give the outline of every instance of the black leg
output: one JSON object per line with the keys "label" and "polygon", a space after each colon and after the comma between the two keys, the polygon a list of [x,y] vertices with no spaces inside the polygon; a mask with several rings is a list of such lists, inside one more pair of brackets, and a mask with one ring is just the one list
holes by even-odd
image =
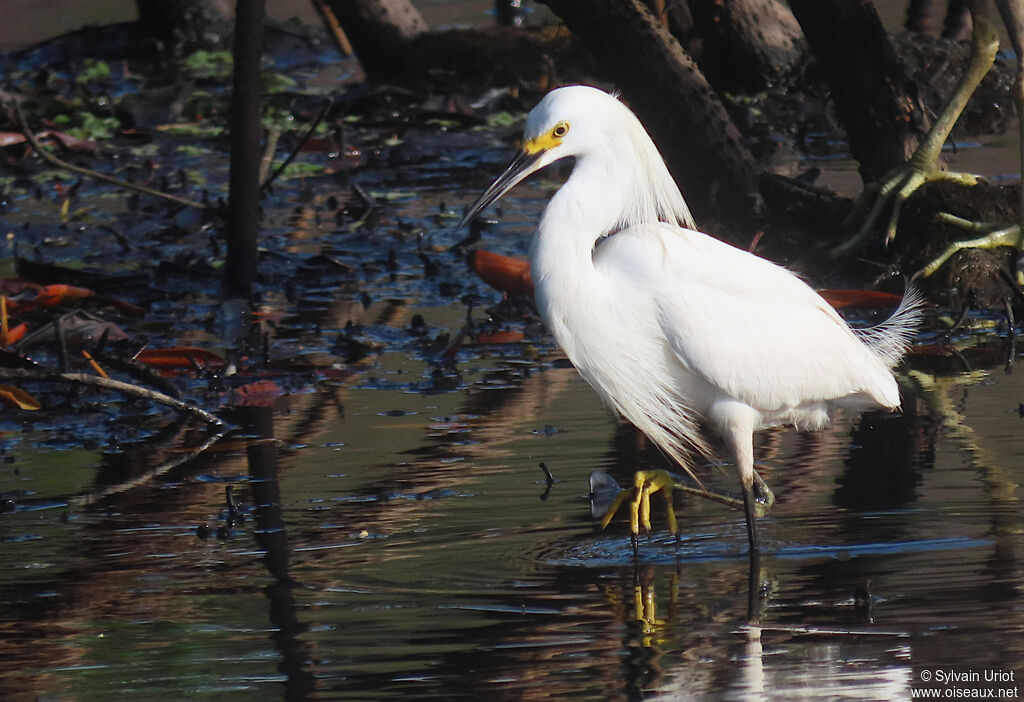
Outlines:
{"label": "black leg", "polygon": [[744,503],[744,507],[749,544],[750,553],[758,553],[760,548],[755,507],[755,498],[753,492],[753,485],[742,484]]}
{"label": "black leg", "polygon": [[748,587],[747,620],[747,624],[756,626],[759,622],[761,593],[761,579],[760,556],[759,551],[752,549],[749,554]]}

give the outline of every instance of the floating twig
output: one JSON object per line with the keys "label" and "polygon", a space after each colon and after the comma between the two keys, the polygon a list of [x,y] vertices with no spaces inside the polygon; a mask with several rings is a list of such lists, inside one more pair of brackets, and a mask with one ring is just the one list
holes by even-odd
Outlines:
{"label": "floating twig", "polygon": [[90,366],[100,377],[109,378],[109,376],[105,371],[87,350],[83,349],[81,351],[82,356],[86,359]]}
{"label": "floating twig", "polygon": [[358,183],[351,183],[351,188],[355,194],[359,197],[367,211],[368,212],[375,208],[375,203]]}
{"label": "floating twig", "polygon": [[546,501],[550,495],[553,485],[557,482],[551,473],[545,462],[540,462],[539,467],[544,471],[546,478],[545,480],[546,484],[546,489],[540,498],[542,501]]}
{"label": "floating twig", "polygon": [[268,175],[273,164],[273,160],[281,133],[279,129],[275,128],[271,128],[267,130],[264,150],[259,172],[259,181],[265,184],[260,187],[261,191],[269,184]]}
{"label": "floating twig", "polygon": [[[311,137],[313,133],[325,117],[333,101],[329,100],[325,102],[320,111],[308,129],[293,149],[271,176],[264,181],[260,187],[261,192],[265,191],[283,172],[294,159],[300,150]],[[272,163],[273,151],[269,147],[269,138],[268,140],[268,152]]]}

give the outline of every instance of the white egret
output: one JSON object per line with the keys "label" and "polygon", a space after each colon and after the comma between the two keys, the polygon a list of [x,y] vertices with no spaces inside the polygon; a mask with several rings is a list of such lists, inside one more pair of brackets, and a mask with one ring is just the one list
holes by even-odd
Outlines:
{"label": "white egret", "polygon": [[[510,166],[480,197],[463,218],[462,226],[531,174],[562,158],[576,158],[572,173],[546,206],[531,243],[530,262],[538,308],[550,331],[576,368],[612,410],[629,420],[685,469],[689,450],[710,454],[697,426],[702,420],[721,435],[739,470],[751,553],[759,549],[754,491],[753,432],[783,423],[810,430],[824,428],[835,408],[896,410],[901,400],[891,369],[904,353],[920,315],[916,295],[908,294],[894,316],[870,330],[853,331],[828,303],[790,271],[697,231],[687,206],[656,147],[635,115],[615,97],[590,86],[569,86],[552,91],[530,112],[525,125],[523,147]],[[640,471],[631,508],[635,535],[638,510],[647,511],[650,492],[670,488],[653,473]]]}

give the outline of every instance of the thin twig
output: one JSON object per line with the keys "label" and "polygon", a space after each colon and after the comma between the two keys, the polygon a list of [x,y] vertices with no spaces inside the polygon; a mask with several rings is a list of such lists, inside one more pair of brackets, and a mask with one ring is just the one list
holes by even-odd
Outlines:
{"label": "thin twig", "polygon": [[259,181],[266,182],[270,169],[273,164],[274,155],[276,151],[280,135],[280,130],[276,128],[272,128],[267,130],[265,146],[263,156],[260,164],[259,177]]}
{"label": "thin twig", "polygon": [[340,53],[346,57],[354,55],[354,49],[337,19],[331,10],[323,0],[312,0],[312,4],[320,16],[322,21],[333,39]]}
{"label": "thin twig", "polygon": [[62,373],[66,372],[69,366],[68,359],[68,351],[65,337],[61,323],[61,316],[57,316],[53,318],[52,324],[54,334],[59,350],[59,368]]}
{"label": "thin twig", "polygon": [[100,377],[109,378],[109,376],[106,372],[92,356],[87,350],[83,349],[82,348],[81,353],[91,367]]}
{"label": "thin twig", "polygon": [[198,202],[118,179],[112,176],[93,170],[75,165],[61,159],[41,146],[28,124],[22,112],[17,99],[13,98],[9,102],[23,134],[28,142],[40,157],[54,166],[138,192],[168,200],[174,203],[203,210],[208,209],[208,205]]}
{"label": "thin twig", "polygon": [[151,389],[117,380],[81,373],[59,372],[36,369],[12,368],[0,368],[0,378],[7,379],[16,378],[95,386],[116,391],[169,406],[175,409],[188,412],[214,425],[225,426],[223,420],[197,406]]}
{"label": "thin twig", "polygon": [[364,209],[360,217],[354,223],[361,223],[366,221],[375,208],[375,204],[373,201],[358,183],[350,183],[350,186],[353,191],[360,199],[364,205]]}
{"label": "thin twig", "polygon": [[327,112],[333,102],[329,100],[322,107],[320,111],[306,132],[286,158],[270,177],[266,179],[260,187],[261,192],[265,191],[282,173],[285,169],[294,159],[300,150],[310,138],[315,130],[326,116]]}
{"label": "thin twig", "polygon": [[1009,299],[1004,299],[1005,310],[1008,326],[1008,332],[1007,357],[1004,370],[1006,374],[1011,374],[1013,370],[1013,365],[1016,354],[1016,337],[1015,322],[1012,305]]}

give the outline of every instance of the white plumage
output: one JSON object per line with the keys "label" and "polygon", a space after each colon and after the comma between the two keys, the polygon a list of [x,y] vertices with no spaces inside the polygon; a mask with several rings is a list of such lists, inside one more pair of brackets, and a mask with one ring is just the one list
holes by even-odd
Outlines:
{"label": "white plumage", "polygon": [[564,157],[575,157],[573,172],[545,208],[529,250],[538,309],[561,348],[608,406],[637,426],[685,469],[688,450],[708,451],[697,425],[703,418],[723,438],[737,462],[744,493],[751,549],[758,547],[752,504],[753,431],[782,423],[812,430],[823,428],[836,407],[897,409],[900,396],[891,368],[905,351],[920,314],[917,296],[910,294],[891,319],[869,330],[855,331],[807,284],[784,268],[698,232],[686,204],[653,143],[635,116],[618,99],[592,87],[574,86],[553,90],[528,114],[523,149],[505,173],[481,196],[462,221],[469,220],[530,174]]}

